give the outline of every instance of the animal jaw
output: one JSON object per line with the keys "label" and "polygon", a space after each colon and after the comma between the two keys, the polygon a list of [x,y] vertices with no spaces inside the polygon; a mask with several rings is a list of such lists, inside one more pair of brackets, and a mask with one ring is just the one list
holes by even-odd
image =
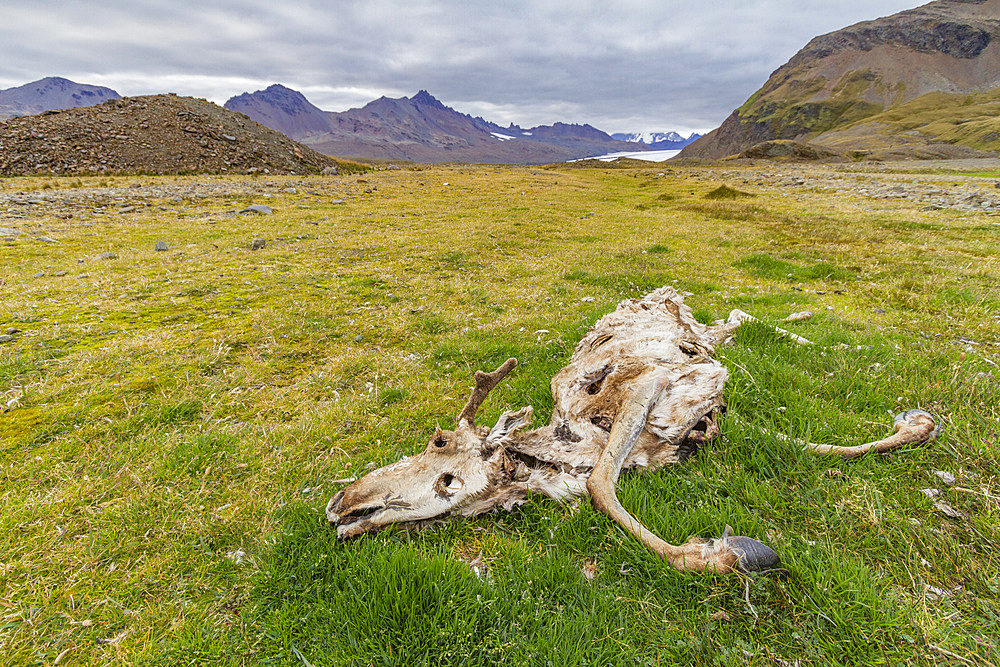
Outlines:
{"label": "animal jaw", "polygon": [[[476,372],[476,386],[460,414],[454,431],[436,431],[424,451],[368,474],[332,497],[326,515],[342,540],[387,527],[418,528],[458,515],[472,516],[498,509],[510,510],[534,493],[560,500],[589,494],[596,506],[677,569],[722,572],[768,569],[777,566],[779,556],[767,546],[751,538],[730,535],[728,530],[717,540],[694,538],[679,546],[670,545],[649,531],[621,506],[614,489],[622,469],[648,470],[684,460],[718,435],[717,416],[725,410],[722,394],[728,371],[713,357],[716,347],[726,341],[749,316],[735,311],[729,322],[710,326],[699,323],[674,289],[664,286],[641,299],[627,300],[597,322],[577,344],[569,363],[552,378],[553,411],[549,425],[529,430],[532,408],[505,412],[491,430],[474,424],[476,413],[489,392],[517,365],[511,358],[493,373]],[[813,451],[851,457],[933,439],[940,430],[928,413],[912,410],[897,418],[895,435],[857,448],[806,444]]]}

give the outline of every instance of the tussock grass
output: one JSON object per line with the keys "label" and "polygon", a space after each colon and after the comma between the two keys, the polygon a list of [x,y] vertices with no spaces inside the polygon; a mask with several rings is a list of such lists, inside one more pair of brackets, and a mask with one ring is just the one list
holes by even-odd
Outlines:
{"label": "tussock grass", "polygon": [[754,197],[754,193],[745,192],[725,185],[721,185],[707,193],[704,198],[711,200],[742,199]]}
{"label": "tussock grass", "polygon": [[[37,217],[8,223],[61,239],[48,246],[23,237],[0,241],[0,325],[22,331],[0,351],[0,442],[0,653],[7,664],[233,664],[773,664],[777,659],[812,664],[932,663],[954,653],[983,664],[998,663],[997,487],[1000,336],[1000,250],[990,216],[918,212],[912,204],[870,213],[842,194],[754,192],[754,202],[706,202],[700,193],[717,184],[713,170],[588,169],[570,168],[432,167],[333,178],[253,178],[269,188],[272,217],[226,217],[224,211],[261,200],[241,194],[157,201],[126,216]],[[667,568],[586,501],[561,506],[541,499],[511,513],[457,520],[416,535],[383,533],[341,545],[323,522],[323,507],[342,480],[421,449],[436,425],[447,426],[465,401],[473,372],[517,356],[519,368],[483,405],[483,422],[511,407],[532,404],[539,425],[552,413],[548,382],[589,326],[618,302],[666,283],[686,292],[699,320],[712,321],[736,306],[818,342],[815,348],[796,347],[763,326],[747,326],[721,355],[730,371],[724,438],[687,463],[650,474],[622,476],[622,502],[668,541],[719,534],[727,524],[780,550],[788,577],[691,576]],[[915,406],[930,410],[948,422],[944,437],[929,446],[853,462],[810,456],[773,434],[847,445],[884,436],[894,412]],[[75,190],[82,181],[46,178],[0,180],[2,192]],[[920,491],[928,487],[964,516],[948,518]],[[785,314],[807,308],[817,313],[810,321],[784,325]],[[76,263],[108,250],[119,259]],[[933,476],[938,469],[955,474],[955,487]],[[269,240],[260,252],[247,249],[257,235]],[[169,253],[152,251],[159,238],[170,241]],[[144,181],[196,184],[197,177]]]}

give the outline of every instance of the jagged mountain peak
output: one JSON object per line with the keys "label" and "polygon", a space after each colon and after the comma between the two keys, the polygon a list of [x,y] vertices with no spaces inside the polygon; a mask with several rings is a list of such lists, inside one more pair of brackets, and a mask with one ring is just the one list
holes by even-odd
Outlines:
{"label": "jagged mountain peak", "polygon": [[445,105],[427,91],[422,89],[409,100],[416,105],[429,106],[441,109],[447,108]]}

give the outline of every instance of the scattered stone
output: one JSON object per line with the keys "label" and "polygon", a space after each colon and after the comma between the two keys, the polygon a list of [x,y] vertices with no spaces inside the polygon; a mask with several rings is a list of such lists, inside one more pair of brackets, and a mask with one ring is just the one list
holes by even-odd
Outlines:
{"label": "scattered stone", "polygon": [[231,142],[236,142],[237,140],[236,136],[224,134],[222,136],[224,140]]}
{"label": "scattered stone", "polygon": [[95,261],[99,261],[117,259],[118,257],[116,253],[112,252],[103,252],[95,257]]}
{"label": "scattered stone", "polygon": [[946,589],[931,585],[927,586],[926,598],[931,601],[936,601],[947,596],[951,592]]}
{"label": "scattered stone", "polygon": [[297,194],[297,189],[295,188],[287,188],[283,191],[288,194]]}
{"label": "scattered stone", "polygon": [[13,327],[8,329],[7,334],[10,335],[14,335],[22,332],[21,331],[21,330],[15,327]]}
{"label": "scattered stone", "polygon": [[59,243],[59,241],[50,237],[46,236],[39,236],[35,239],[46,243]]}
{"label": "scattered stone", "polygon": [[922,493],[929,498],[932,499],[936,498],[940,493],[939,489],[930,488],[926,488],[921,490],[921,494]]}
{"label": "scattered stone", "polygon": [[168,245],[165,241],[160,240],[155,243],[154,250],[157,252],[164,252],[170,249]]}
{"label": "scattered stone", "polygon": [[949,486],[953,486],[956,482],[956,478],[952,473],[944,471],[938,471],[932,473],[941,480],[945,484]]}
{"label": "scattered stone", "polygon": [[252,240],[251,246],[251,250],[255,250],[254,251],[262,249],[266,246],[266,240],[258,237]]}
{"label": "scattered stone", "polygon": [[936,501],[933,505],[934,509],[951,518],[955,518],[956,519],[961,518],[965,515],[960,511],[955,509],[943,501]]}
{"label": "scattered stone", "polygon": [[339,171],[336,166],[328,166],[323,169],[321,173],[326,176],[338,175]]}
{"label": "scattered stone", "polygon": [[944,207],[934,204],[930,204],[924,206],[920,208],[920,211],[929,211],[942,210]]}
{"label": "scattered stone", "polygon": [[124,214],[133,212],[137,209],[136,208],[135,206],[127,206],[118,210],[118,214]]}
{"label": "scattered stone", "polygon": [[15,229],[3,227],[0,227],[0,236],[7,236],[24,235],[25,233]]}
{"label": "scattered stone", "polygon": [[355,477],[347,477],[343,478],[337,479],[328,483],[332,484],[348,484],[352,483],[358,479]]}
{"label": "scattered stone", "polygon": [[32,275],[33,278],[40,278],[45,276],[45,275],[44,271],[39,271]]}
{"label": "scattered stone", "polygon": [[14,336],[7,334],[2,334],[4,335],[0,335],[0,343],[5,343],[15,341]]}
{"label": "scattered stone", "polygon": [[595,301],[595,297],[589,296],[585,297],[581,297],[581,302],[585,302],[586,303]]}
{"label": "scattered stone", "polygon": [[329,204],[334,205],[345,204],[346,202],[345,200],[341,199],[334,199],[329,202]]}
{"label": "scattered stone", "polygon": [[363,334],[359,334],[354,337],[354,341],[358,343],[362,342],[363,338]]}
{"label": "scattered stone", "polygon": [[53,274],[55,277],[59,277],[66,276],[69,272],[65,270],[61,270],[59,271],[58,271]]}
{"label": "scattered stone", "polygon": [[872,312],[878,314],[884,314],[888,311],[882,308],[874,308],[873,307]]}
{"label": "scattered stone", "polygon": [[810,319],[813,315],[812,311],[805,310],[807,311],[802,311],[791,314],[785,318],[785,322],[793,322],[804,321]]}
{"label": "scattered stone", "polygon": [[250,205],[236,212],[243,215],[256,214],[265,215],[272,214],[274,210],[270,207],[265,205]]}

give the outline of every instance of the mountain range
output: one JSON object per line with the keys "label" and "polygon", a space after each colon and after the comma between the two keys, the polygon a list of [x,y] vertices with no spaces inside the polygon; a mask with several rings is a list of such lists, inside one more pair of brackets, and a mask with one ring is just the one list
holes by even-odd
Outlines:
{"label": "mountain range", "polygon": [[612,138],[621,141],[642,143],[655,150],[674,150],[681,149],[703,136],[695,132],[686,138],[674,131],[661,132],[645,131],[636,133],[615,133],[611,135]]}
{"label": "mountain range", "polygon": [[[857,158],[963,157],[1000,149],[1000,0],[939,0],[894,15],[860,23],[813,39],[768,78],[762,87],[716,129],[684,149],[680,156],[713,159],[750,152],[756,155],[792,150],[780,142],[808,143],[828,153]],[[762,149],[754,146],[778,141]]]}
{"label": "mountain range", "polygon": [[225,103],[225,108],[242,113],[255,120],[325,154],[359,158],[378,158],[421,162],[548,163],[621,151],[640,151],[650,149],[646,144],[618,140],[592,126],[561,123],[525,128],[512,124],[505,127],[452,109],[423,89],[412,97],[393,98],[381,97],[362,107],[340,112],[323,111],[308,101],[302,93],[275,83],[266,89],[233,97]]}

